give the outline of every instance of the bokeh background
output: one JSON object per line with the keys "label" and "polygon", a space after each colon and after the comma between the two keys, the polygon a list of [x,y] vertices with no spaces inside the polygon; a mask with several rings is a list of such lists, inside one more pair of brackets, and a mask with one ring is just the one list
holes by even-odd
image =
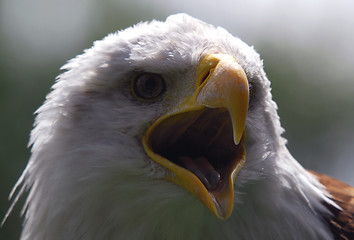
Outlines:
{"label": "bokeh background", "polygon": [[[285,137],[289,140],[288,146],[293,155],[307,168],[333,176],[354,186],[354,17],[353,13],[354,2],[350,0],[333,1],[329,0],[300,0],[296,1],[274,0],[247,1],[227,0],[212,1],[200,0],[180,0],[176,1],[154,0],[147,1],[141,0],[120,1],[116,0],[0,0],[0,7],[0,219],[4,216],[10,204],[7,199],[9,192],[24,168],[30,153],[26,147],[34,116],[33,112],[40,106],[59,72],[59,68],[68,60],[91,46],[93,41],[102,38],[109,33],[123,29],[140,21],[156,19],[163,20],[170,14],[184,12],[215,25],[222,26],[232,33],[256,48],[264,60],[266,72],[272,83],[274,97],[278,104],[283,127],[286,129]],[[0,240],[10,240],[19,238],[22,220],[19,216],[23,198],[0,231]]]}

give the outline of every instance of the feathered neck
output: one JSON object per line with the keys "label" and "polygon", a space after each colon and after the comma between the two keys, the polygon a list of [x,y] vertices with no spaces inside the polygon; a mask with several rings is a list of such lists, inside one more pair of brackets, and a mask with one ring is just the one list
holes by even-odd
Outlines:
{"label": "feathered neck", "polygon": [[[227,239],[331,239],[330,234],[321,216],[328,213],[320,202],[327,201],[317,181],[307,174],[285,149],[277,153],[269,153],[264,161],[277,163],[273,172],[266,172],[256,180],[236,185],[236,202],[233,214],[225,221],[219,220],[195,198],[177,185],[163,180],[157,180],[155,174],[146,164],[139,160],[144,157],[138,153],[134,156],[126,155],[127,161],[113,168],[109,165],[96,167],[93,176],[93,169],[89,169],[79,177],[68,175],[59,177],[47,182],[39,181],[33,185],[29,198],[31,202],[27,211],[25,226],[21,239],[77,239],[81,238],[89,240],[94,239]],[[98,157],[90,151],[90,156],[86,155],[88,149],[83,148],[71,156],[73,161],[79,157],[88,159]],[[69,156],[58,152],[57,161],[61,161],[60,156]],[[273,161],[276,157],[279,161]],[[93,146],[98,148],[102,146]]]}
{"label": "feathered neck", "polygon": [[[236,181],[236,202],[231,217],[224,221],[218,219],[193,196],[175,184],[156,178],[158,170],[152,169],[143,150],[137,151],[132,149],[139,149],[139,144],[134,137],[126,135],[110,140],[116,144],[109,144],[87,138],[76,147],[83,133],[77,128],[56,130],[52,138],[35,148],[31,160],[32,164],[28,165],[20,182],[24,183],[24,189],[31,187],[22,239],[50,239],[54,240],[69,239],[203,239],[331,239],[331,234],[322,217],[330,214],[322,203],[326,202],[331,204],[317,180],[310,175],[292,158],[285,145],[286,141],[280,137],[282,131],[276,114],[275,121],[270,121],[270,116],[277,113],[274,107],[264,113],[264,120],[276,125],[266,125],[268,129],[261,129],[263,134],[253,134],[256,129],[248,128],[247,161],[244,168],[239,174]],[[67,138],[63,131],[70,131],[71,140]],[[263,136],[269,136],[277,141],[271,141]],[[57,127],[68,125],[61,122]]]}

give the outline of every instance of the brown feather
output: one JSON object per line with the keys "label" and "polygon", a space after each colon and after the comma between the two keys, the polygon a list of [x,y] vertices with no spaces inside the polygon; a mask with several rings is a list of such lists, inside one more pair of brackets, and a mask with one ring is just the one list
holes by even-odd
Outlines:
{"label": "brown feather", "polygon": [[354,240],[354,220],[353,222],[354,214],[354,187],[347,184],[331,177],[311,171],[309,172],[315,175],[318,179],[325,187],[330,196],[329,197],[342,209],[339,209],[334,206],[327,203],[324,205],[330,210],[333,215],[329,217],[325,217],[325,219],[328,223],[336,239]]}

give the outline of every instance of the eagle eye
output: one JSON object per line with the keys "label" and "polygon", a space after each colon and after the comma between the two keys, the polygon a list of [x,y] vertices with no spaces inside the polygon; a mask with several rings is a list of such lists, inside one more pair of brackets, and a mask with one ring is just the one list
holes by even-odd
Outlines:
{"label": "eagle eye", "polygon": [[132,90],[133,95],[143,100],[153,100],[160,96],[165,90],[165,84],[164,80],[160,75],[153,73],[142,73],[135,78],[133,79],[131,88]]}
{"label": "eagle eye", "polygon": [[249,92],[252,92],[253,88],[253,83],[252,82],[248,82],[249,88]]}

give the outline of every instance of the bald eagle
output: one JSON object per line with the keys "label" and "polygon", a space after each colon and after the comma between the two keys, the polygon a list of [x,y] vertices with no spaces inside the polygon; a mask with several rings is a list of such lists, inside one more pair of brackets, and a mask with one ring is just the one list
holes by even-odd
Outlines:
{"label": "bald eagle", "polygon": [[29,191],[24,208],[25,216],[21,240],[124,239],[353,239],[353,188],[332,178],[305,170],[291,155],[287,149],[275,103],[272,99],[270,84],[263,69],[262,61],[254,49],[220,27],[215,27],[184,14],[169,16],[165,22],[155,21],[141,23],[108,36],[62,67],[66,71],[59,76],[45,102],[38,110],[30,141],[32,153],[27,166],[11,194],[18,197]]}

